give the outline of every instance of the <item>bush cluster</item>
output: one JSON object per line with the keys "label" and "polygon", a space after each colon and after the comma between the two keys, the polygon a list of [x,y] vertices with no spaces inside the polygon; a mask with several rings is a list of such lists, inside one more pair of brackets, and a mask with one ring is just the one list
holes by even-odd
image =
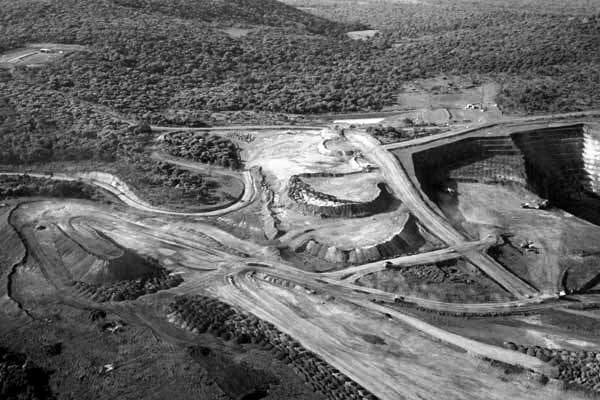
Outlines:
{"label": "bush cluster", "polygon": [[22,176],[0,176],[0,197],[15,197],[38,196],[79,198],[88,199],[99,199],[103,197],[102,191],[93,186],[77,181],[59,181],[48,178],[40,178],[24,175]]}
{"label": "bush cluster", "polygon": [[504,347],[533,356],[553,366],[558,366],[558,378],[573,388],[580,388],[591,391],[596,393],[600,393],[600,353],[591,351],[571,351],[556,349],[552,349],[536,346],[516,344],[512,342],[505,342]]}
{"label": "bush cluster", "polygon": [[112,284],[96,285],[80,281],[75,282],[75,286],[80,292],[90,296],[95,302],[119,301],[134,300],[144,295],[154,293],[161,290],[165,290],[177,286],[184,281],[179,275],[169,275],[169,271],[161,267],[156,274],[150,277],[145,277],[134,280],[123,280]]}
{"label": "bush cluster", "polygon": [[281,332],[272,324],[261,320],[251,315],[242,314],[230,306],[216,299],[203,296],[179,296],[171,305],[172,317],[175,323],[195,333],[203,333],[208,332],[220,337],[225,340],[232,340],[239,344],[254,343],[274,353],[277,359],[291,366],[313,389],[329,398],[340,399],[359,399],[375,400],[375,396],[323,360],[315,354],[303,348],[301,344],[288,335]]}
{"label": "bush cluster", "polygon": [[199,134],[192,132],[175,132],[164,137],[164,147],[167,152],[173,156],[187,158],[198,162],[218,165],[227,168],[238,169],[241,165],[238,148],[232,141],[227,138],[207,133]]}

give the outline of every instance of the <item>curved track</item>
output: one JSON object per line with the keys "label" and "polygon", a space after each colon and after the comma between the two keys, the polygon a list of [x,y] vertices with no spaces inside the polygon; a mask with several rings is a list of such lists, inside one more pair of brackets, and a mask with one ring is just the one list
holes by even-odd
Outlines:
{"label": "curved track", "polygon": [[[453,246],[464,244],[467,240],[441,215],[432,209],[424,199],[424,194],[417,189],[393,154],[389,152],[372,137],[365,133],[350,132],[346,135],[362,152],[379,166],[382,174],[395,194],[403,203],[407,205],[415,217],[435,235],[448,245]],[[477,250],[462,253],[465,258],[484,272],[511,293],[519,298],[528,298],[538,295],[538,291],[515,275],[505,269],[488,256]]]}
{"label": "curved track", "polygon": [[0,172],[0,175],[11,176],[23,176],[27,175],[33,177],[50,179],[62,181],[81,181],[96,186],[109,192],[114,195],[125,204],[140,211],[164,215],[187,217],[197,217],[220,216],[240,209],[248,205],[253,202],[257,194],[257,185],[251,172],[249,171],[243,171],[244,191],[240,199],[236,202],[226,207],[199,212],[190,213],[186,212],[178,212],[162,209],[151,205],[141,199],[129,188],[127,184],[117,177],[111,174],[102,172],[98,172],[67,174],[50,174],[19,172]]}

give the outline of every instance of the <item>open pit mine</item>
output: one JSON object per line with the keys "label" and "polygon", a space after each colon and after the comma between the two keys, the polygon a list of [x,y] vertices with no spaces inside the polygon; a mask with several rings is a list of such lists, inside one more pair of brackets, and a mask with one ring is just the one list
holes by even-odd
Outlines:
{"label": "open pit mine", "polygon": [[[209,173],[244,187],[238,194],[214,206],[175,209],[146,200],[142,189],[115,173],[95,171],[4,171],[1,176],[7,186],[0,209],[0,334],[19,343],[19,352],[0,347],[0,370],[50,398],[58,383],[98,388],[108,382],[123,393],[137,381],[147,383],[141,397],[149,398],[177,385],[181,398],[278,399],[585,399],[600,395],[600,160],[600,125],[592,119],[556,120],[502,122],[383,144],[361,127],[316,126],[249,129],[242,134],[214,128],[210,133],[191,128],[176,142],[158,126],[153,141],[144,149],[162,162],[189,171]],[[24,197],[24,182],[30,187],[59,182],[78,196],[58,196],[43,190]],[[226,150],[236,163],[206,164],[205,142]],[[78,352],[88,354],[84,361],[76,361]],[[193,142],[194,152],[181,148]]]}

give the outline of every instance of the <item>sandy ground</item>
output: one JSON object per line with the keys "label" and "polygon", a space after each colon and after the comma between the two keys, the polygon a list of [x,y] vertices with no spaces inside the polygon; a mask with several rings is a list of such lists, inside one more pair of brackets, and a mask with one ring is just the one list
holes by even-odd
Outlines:
{"label": "sandy ground", "polygon": [[[509,382],[504,381],[501,372],[465,353],[441,346],[400,323],[389,320],[384,317],[359,311],[344,303],[327,301],[307,294],[301,290],[289,291],[261,282],[245,281],[237,284],[237,288],[229,286],[217,290],[218,294],[234,304],[251,308],[255,314],[282,327],[285,332],[296,338],[306,347],[318,353],[341,370],[383,399],[495,399],[517,398],[522,399],[558,399],[565,395],[548,387],[544,388],[523,376],[512,376]],[[368,341],[373,339],[373,335],[382,339],[385,344],[373,344]]]}
{"label": "sandy ground", "polygon": [[334,120],[333,123],[339,124],[360,125],[364,125],[377,124],[383,121],[385,119],[383,118],[362,118],[360,119],[342,119]]}
{"label": "sandy ground", "polygon": [[383,177],[377,172],[372,172],[355,175],[351,175],[340,177],[328,178],[330,177],[303,178],[303,181],[311,185],[315,190],[338,197],[338,198],[343,199],[362,202],[372,200],[379,194],[379,190],[377,184],[384,181]]}
{"label": "sandy ground", "polygon": [[[72,295],[71,277],[56,249],[57,229],[36,229],[40,224],[57,226],[83,241],[95,252],[109,252],[114,250],[94,239],[94,230],[99,230],[121,246],[157,259],[168,268],[182,273],[185,283],[162,294],[210,294],[272,323],[383,400],[411,399],[580,399],[583,395],[556,389],[554,382],[544,387],[529,373],[508,374],[473,355],[482,354],[545,371],[547,366],[536,358],[483,343],[485,330],[495,326],[473,325],[469,329],[480,331],[481,342],[470,340],[469,335],[441,329],[397,309],[371,301],[374,294],[356,292],[342,283],[336,288],[319,276],[301,271],[283,263],[272,248],[241,240],[201,219],[163,214],[146,209],[124,211],[124,206],[110,208],[85,201],[51,200],[22,204],[12,215],[11,221],[29,250],[31,261],[19,264],[13,287],[19,299],[58,293],[53,301],[72,301],[80,307],[94,307],[92,302]],[[388,236],[391,229],[406,218],[409,208],[456,249],[469,245],[461,250],[478,265],[496,265],[467,240],[449,223],[424,203],[395,158],[370,138],[351,133],[353,141],[372,161],[377,161],[392,190],[406,202],[389,213],[367,218],[316,227],[315,234],[322,230],[330,240],[349,240],[361,232],[361,240],[369,240],[380,232]],[[523,199],[509,192],[491,191],[478,187],[458,186],[459,210],[479,235],[522,224],[536,228],[551,226],[536,238],[543,246],[538,267],[531,277],[552,285],[558,270],[541,268],[552,261],[551,241],[559,230],[587,235],[593,231],[562,215],[525,210],[514,220],[515,209]],[[293,134],[265,131],[246,147],[243,157],[249,166],[262,166],[269,183],[282,194],[289,176],[296,173],[329,170],[344,172],[351,170],[350,163],[318,154],[317,147],[323,137],[318,131]],[[106,306],[152,329],[156,335],[168,338],[178,345],[189,345],[189,337],[167,322],[160,304],[150,295],[142,298],[144,307],[131,303]],[[547,323],[534,315],[512,322],[520,328],[511,331],[510,324],[498,324],[498,331],[510,336],[552,345],[593,346],[597,339],[539,327]],[[255,278],[252,272],[240,274],[253,266],[316,285],[317,293],[299,286],[280,287]],[[488,209],[492,199],[499,207],[483,213],[475,210]],[[581,241],[581,237],[561,239]]]}
{"label": "sandy ground", "polygon": [[518,251],[512,264],[514,271],[539,289],[551,293],[557,290],[562,271],[561,265],[565,262],[575,263],[572,252],[578,249],[585,249],[590,252],[599,251],[598,238],[600,238],[600,228],[577,218],[559,209],[546,211],[522,209],[520,205],[521,201],[530,201],[538,197],[525,189],[472,183],[458,183],[459,212],[465,217],[468,230],[482,237],[490,233],[509,233],[514,235],[511,240],[517,248],[525,240],[532,240],[540,249],[540,254]]}
{"label": "sandy ground", "polygon": [[[55,239],[45,236],[56,231],[34,229],[40,224],[54,223],[83,237],[92,235],[92,228],[104,233],[121,246],[158,258],[164,264],[182,272],[186,282],[168,292],[182,294],[209,293],[271,322],[382,399],[504,399],[506,395],[520,399],[551,399],[566,398],[564,392],[553,391],[551,386],[542,387],[524,373],[505,377],[504,372],[460,350],[441,344],[398,320],[386,317],[383,312],[368,312],[365,307],[330,299],[326,294],[314,295],[301,288],[286,289],[253,279],[235,280],[232,285],[224,275],[235,271],[253,259],[268,263],[269,256],[264,253],[264,248],[238,239],[202,222],[174,220],[165,216],[143,217],[124,213],[84,201],[42,201],[22,205],[14,215],[13,222],[24,237],[34,259],[44,260],[40,266],[45,275],[37,274],[38,280],[44,277],[67,296],[69,292],[69,276],[64,272],[60,258],[56,256]],[[118,308],[125,315],[148,324],[161,335],[178,338],[178,333],[166,323],[148,315],[144,308]],[[20,268],[16,288],[24,293],[30,293],[34,290],[52,292],[40,282],[33,280],[34,269]],[[302,276],[304,272],[288,267],[281,269]],[[148,297],[149,306],[153,313],[159,311]],[[105,247],[100,244],[96,251],[100,251]]]}
{"label": "sandy ground", "polygon": [[[318,217],[304,215],[297,210],[294,203],[286,194],[287,182],[292,175],[313,172],[353,172],[358,170],[349,160],[319,154],[318,147],[325,137],[332,137],[331,133],[319,131],[297,131],[290,133],[278,131],[267,131],[257,134],[254,141],[244,146],[242,156],[248,168],[256,165],[261,167],[269,183],[276,193],[274,209],[281,222],[281,227],[284,231],[297,232],[311,230],[311,234],[328,244],[351,248],[357,246],[373,245],[388,239],[400,231],[407,216],[406,209],[398,204],[390,204],[390,210],[370,217],[349,219],[322,219]],[[373,199],[379,192],[376,183],[385,181],[379,172],[372,172],[340,178],[311,178],[306,181],[314,184],[317,189],[340,198],[354,200]]]}
{"label": "sandy ground", "polygon": [[292,175],[310,172],[352,172],[358,170],[347,160],[340,160],[336,158],[323,155],[318,152],[318,146],[324,140],[320,131],[293,131],[289,133],[278,131],[265,131],[257,135],[254,141],[244,146],[242,153],[242,157],[247,167],[261,166],[275,191],[279,191],[287,182]]}

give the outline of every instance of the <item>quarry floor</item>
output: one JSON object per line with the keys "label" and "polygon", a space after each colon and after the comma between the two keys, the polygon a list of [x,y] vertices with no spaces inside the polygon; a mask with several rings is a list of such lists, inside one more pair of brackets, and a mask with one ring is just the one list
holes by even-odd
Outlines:
{"label": "quarry floor", "polygon": [[[540,199],[535,194],[521,187],[458,182],[457,187],[457,206],[444,200],[444,195],[440,194],[442,209],[449,215],[454,216],[453,221],[472,237],[484,237],[490,234],[498,235],[503,234],[511,235],[510,240],[514,246],[508,246],[503,252],[501,261],[505,262],[508,268],[541,291],[554,292],[560,288],[562,273],[567,264],[578,264],[577,251],[582,250],[593,254],[600,251],[600,227],[582,220],[560,209],[543,210],[525,209],[521,208],[521,202],[532,202]],[[539,249],[539,254],[521,249],[519,245],[530,239]]]}

